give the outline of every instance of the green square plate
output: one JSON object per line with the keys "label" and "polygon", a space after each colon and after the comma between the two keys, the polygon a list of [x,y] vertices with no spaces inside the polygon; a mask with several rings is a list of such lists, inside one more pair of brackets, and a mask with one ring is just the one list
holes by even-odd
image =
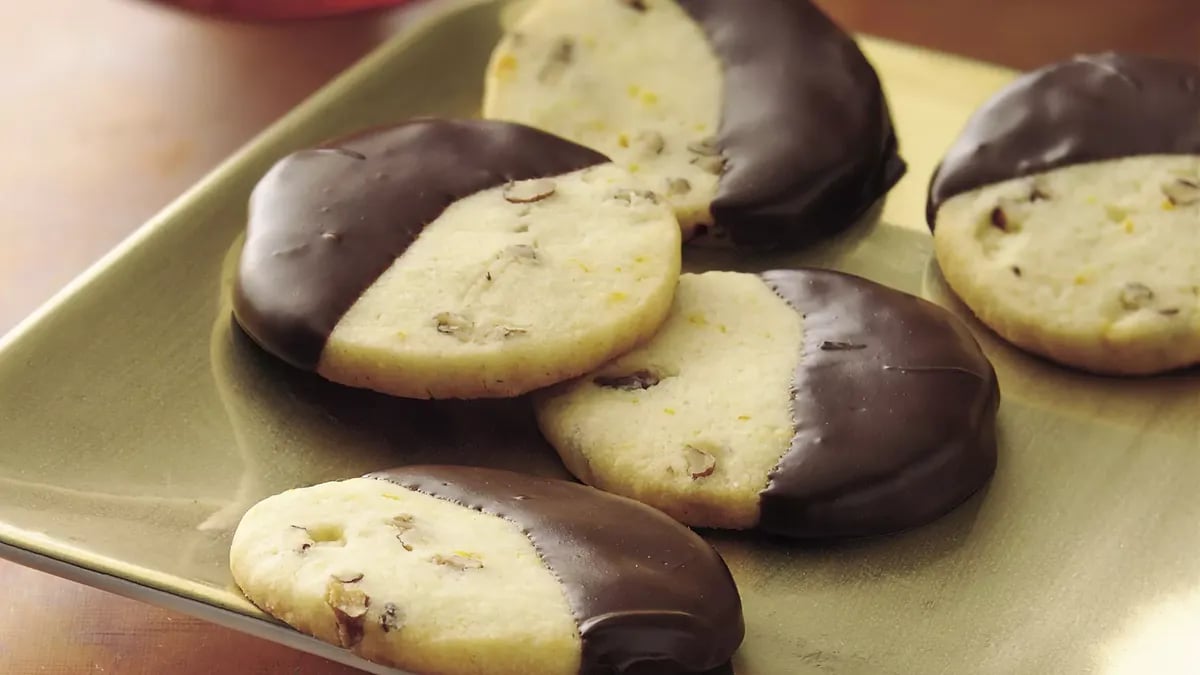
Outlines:
{"label": "green square plate", "polygon": [[[256,611],[233,587],[225,560],[231,531],[248,505],[279,490],[410,462],[463,459],[563,476],[554,454],[505,453],[505,439],[533,431],[523,402],[418,404],[340,389],[292,371],[254,349],[230,324],[225,284],[251,186],[276,157],[334,134],[419,114],[474,115],[480,98],[482,70],[509,5],[475,0],[450,0],[429,6],[422,21],[296,109],[143,228],[0,342],[0,555],[40,569],[205,618],[375,672],[393,672],[296,633]],[[960,509],[928,527],[890,537],[820,545],[760,540],[750,536],[711,534],[742,588],[749,633],[734,663],[738,674],[1163,672],[1200,666],[1200,489],[1200,380],[1195,373],[1153,379],[1113,380],[1072,373],[1016,352],[971,321],[997,368],[1003,391],[1000,464],[992,484]],[[937,158],[975,105],[1012,76],[1007,71],[877,40],[861,41],[888,88],[910,172],[869,224],[801,255],[749,260],[689,251],[688,266],[770,267],[805,264],[849,270],[942,303],[967,318],[940,281],[921,222],[925,182]],[[450,451],[436,455],[405,445],[412,416],[442,415]],[[512,423],[485,429],[471,427],[473,409],[513,405]]]}

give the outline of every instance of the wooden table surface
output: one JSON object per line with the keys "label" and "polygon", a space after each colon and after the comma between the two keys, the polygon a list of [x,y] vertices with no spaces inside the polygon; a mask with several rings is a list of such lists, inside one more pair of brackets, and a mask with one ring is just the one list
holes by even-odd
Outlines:
{"label": "wooden table surface", "polygon": [[[0,3],[0,79],[5,94],[0,109],[0,318],[0,334],[8,330],[72,278],[254,134],[395,31],[407,19],[403,11],[308,23],[253,25],[220,22],[166,10],[139,0],[6,0]],[[351,669],[166,610],[162,610],[0,561],[0,584],[6,600],[0,608],[0,674],[76,674],[349,673]],[[873,0],[824,0],[820,3],[848,27],[1024,68],[1083,51],[1117,48],[1200,58],[1200,9],[1190,0],[1133,3],[1126,0],[1011,0],[1003,4],[969,0],[923,0],[919,4]]]}

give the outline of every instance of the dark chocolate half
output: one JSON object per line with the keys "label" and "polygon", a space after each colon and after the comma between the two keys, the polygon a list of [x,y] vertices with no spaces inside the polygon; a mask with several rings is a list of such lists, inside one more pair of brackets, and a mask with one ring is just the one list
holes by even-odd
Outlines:
{"label": "dark chocolate half", "polygon": [[945,309],[921,299],[851,275],[821,270],[768,271],[761,275],[767,285],[804,317],[803,354],[794,378],[793,411],[796,429],[790,448],[771,473],[761,497],[760,530],[797,537],[837,537],[879,534],[924,524],[953,509],[986,484],[996,466],[995,419],[1000,399],[996,374],[965,325]]}
{"label": "dark chocolate half", "polygon": [[283,157],[261,180],[251,196],[246,240],[234,285],[234,313],[238,322],[255,341],[270,352],[297,367],[313,369],[334,326],[359,297],[414,242],[423,229],[455,201],[507,182],[559,175],[609,161],[600,153],[527,126],[497,121],[422,119],[355,135]]}
{"label": "dark chocolate half", "polygon": [[515,522],[529,538],[551,572],[560,580],[582,636],[582,675],[699,673],[723,666],[739,646],[745,633],[739,595],[726,565],[713,548],[700,537],[661,512],[634,501],[574,483],[498,470],[459,466],[410,466],[368,475]]}
{"label": "dark chocolate half", "polygon": [[723,114],[716,143],[727,161],[711,209],[716,225],[728,232],[734,244],[753,247],[798,246],[846,228],[867,211],[905,172],[886,102],[877,75],[854,41],[808,0],[679,0],[681,6],[702,28],[724,68]]}
{"label": "dark chocolate half", "polygon": [[929,189],[926,216],[932,230],[938,208],[950,197],[991,184],[1075,164],[1149,154],[1200,154],[1200,64],[1105,52],[1097,55],[1084,55],[1025,74],[996,94],[972,116],[935,171]]}

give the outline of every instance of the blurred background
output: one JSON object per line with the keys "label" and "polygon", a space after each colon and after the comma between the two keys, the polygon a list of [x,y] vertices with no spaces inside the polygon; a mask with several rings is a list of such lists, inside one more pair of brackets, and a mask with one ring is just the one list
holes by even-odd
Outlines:
{"label": "blurred background", "polygon": [[[264,127],[410,21],[413,12],[391,10],[301,22],[237,22],[169,9],[147,0],[0,0],[0,149],[0,334],[4,333],[87,266]],[[139,604],[0,562],[0,584],[7,600],[0,608],[0,673],[338,673],[351,671],[186,617]],[[1024,69],[1086,51],[1120,49],[1200,60],[1200,2],[1189,0],[817,0],[846,28]],[[255,7],[259,16],[325,4],[375,5],[384,0],[179,0],[212,13]]]}

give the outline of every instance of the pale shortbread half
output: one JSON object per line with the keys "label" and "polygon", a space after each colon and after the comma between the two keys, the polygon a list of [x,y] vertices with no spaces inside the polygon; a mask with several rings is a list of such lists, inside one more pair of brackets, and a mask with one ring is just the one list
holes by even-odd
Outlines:
{"label": "pale shortbread half", "polygon": [[580,668],[581,646],[579,632],[560,583],[542,561],[528,537],[507,520],[373,478],[357,478],[287,491],[258,503],[245,514],[233,537],[230,566],[236,582],[253,604],[299,630],[352,651],[372,661],[420,673],[452,675],[575,675]]}
{"label": "pale shortbread half", "polygon": [[325,378],[345,384],[413,398],[472,398],[513,396],[579,375],[632,348],[656,330],[669,308],[680,269],[680,231],[671,210],[626,171],[608,163],[556,177],[521,182],[481,192],[451,204],[355,303],[334,328],[324,348],[317,369]]}
{"label": "pale shortbread half", "polygon": [[487,70],[483,111],[486,117],[525,123],[598,150],[646,180],[648,187],[664,195],[675,209],[681,226],[689,237],[697,224],[711,224],[710,207],[724,163],[712,141],[720,123],[724,76],[722,66],[702,30],[674,0],[539,0],[528,9],[496,47]]}
{"label": "pale shortbread half", "polygon": [[670,315],[653,340],[585,377],[539,393],[535,400],[540,427],[572,473],[590,485],[647,503],[690,525],[739,529],[754,527],[759,521],[759,493],[766,487],[769,473],[788,450],[795,432],[791,407],[793,378],[802,353],[802,316],[777,295],[757,275],[727,272],[682,275]]}
{"label": "pale shortbread half", "polygon": [[1067,365],[1098,373],[1131,375],[1155,373],[1200,362],[1200,158],[1193,156],[1141,156],[1066,167],[988,186],[948,199],[936,213],[935,242],[937,259],[949,286],[984,323],[1015,345]]}

